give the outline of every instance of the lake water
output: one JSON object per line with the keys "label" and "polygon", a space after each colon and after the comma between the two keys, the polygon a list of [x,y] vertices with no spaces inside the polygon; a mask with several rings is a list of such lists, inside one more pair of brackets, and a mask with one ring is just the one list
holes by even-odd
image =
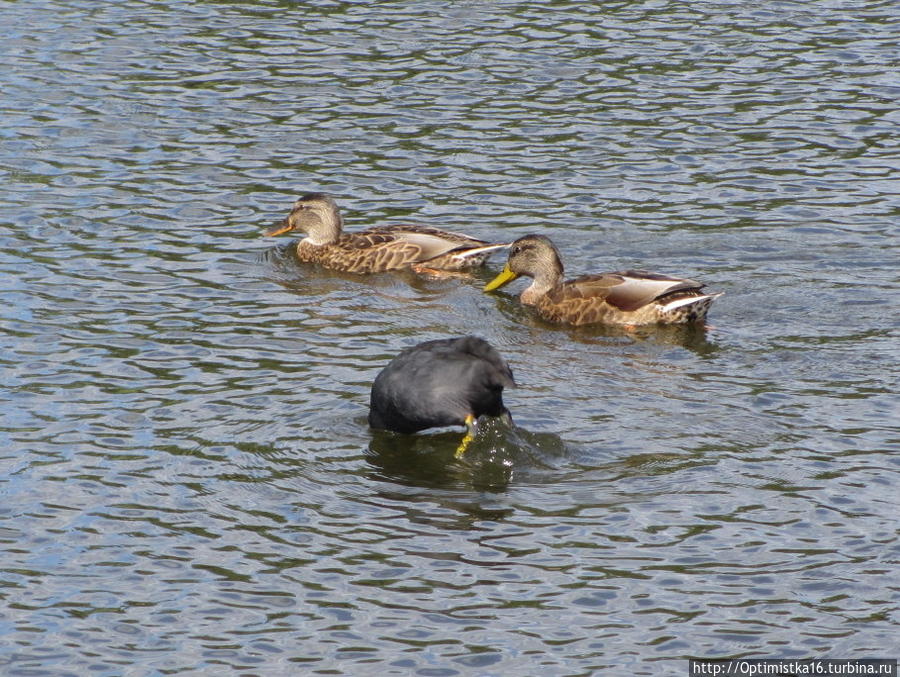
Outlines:
{"label": "lake water", "polygon": [[[562,3],[194,1],[108,3],[50,0],[2,4],[0,55],[0,363],[0,673],[14,675],[685,675],[688,657],[896,657],[899,644],[900,333],[899,10],[895,2]],[[431,280],[405,275],[351,276],[301,265],[260,233],[310,190],[331,192],[343,208],[347,228],[412,220],[501,241],[538,231],[554,238],[572,275],[634,266],[699,279],[725,295],[712,306],[709,330],[573,330],[546,325],[515,301],[521,282],[489,296],[479,289],[503,264],[502,254],[471,279]],[[487,337],[509,361],[520,385],[505,396],[518,428],[488,424],[462,461],[452,458],[462,430],[405,437],[367,429],[368,386],[392,355],[416,342],[468,333]]]}

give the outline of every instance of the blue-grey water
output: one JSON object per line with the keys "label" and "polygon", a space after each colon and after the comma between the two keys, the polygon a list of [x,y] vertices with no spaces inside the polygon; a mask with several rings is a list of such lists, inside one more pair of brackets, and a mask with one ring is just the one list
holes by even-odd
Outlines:
{"label": "blue-grey water", "polygon": [[[895,2],[617,2],[613,3],[178,1],[0,3],[0,635],[0,672],[5,675],[683,675],[690,657],[897,657],[900,635],[900,400],[898,396],[900,251],[900,10]],[[430,280],[406,275],[351,276],[300,265],[261,232],[310,189],[330,192],[343,207],[347,228],[413,220],[500,241],[539,231],[557,242],[571,274],[636,266],[697,279],[726,294],[713,305],[708,331],[567,329],[546,325],[515,301],[521,281],[492,296],[480,293],[504,256],[471,279]],[[407,437],[369,431],[365,421],[369,384],[392,355],[415,342],[466,333],[484,335],[508,358],[520,386],[505,396],[518,428],[488,424],[463,460],[453,460],[458,430]]]}

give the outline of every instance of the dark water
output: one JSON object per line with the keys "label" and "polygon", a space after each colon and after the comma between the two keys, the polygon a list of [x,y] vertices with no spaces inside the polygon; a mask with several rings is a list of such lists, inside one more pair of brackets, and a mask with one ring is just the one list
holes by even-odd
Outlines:
{"label": "dark water", "polygon": [[[682,675],[689,657],[755,656],[856,658],[896,655],[900,630],[898,310],[900,15],[894,2],[627,3],[69,2],[0,5],[0,232],[2,388],[0,392],[0,672],[6,675],[320,674]],[[726,293],[713,307],[708,332],[570,330],[545,326],[508,295],[479,293],[502,259],[472,280],[420,280],[400,274],[359,278],[299,266],[258,235],[305,190],[328,190],[343,204],[348,227],[412,219],[499,240],[539,231],[555,238],[572,274],[631,266],[697,278]],[[521,386],[506,397],[519,429],[488,426],[463,461],[453,461],[457,431],[406,438],[370,432],[365,424],[368,386],[393,353],[418,341],[471,332],[487,337],[507,357]]]}

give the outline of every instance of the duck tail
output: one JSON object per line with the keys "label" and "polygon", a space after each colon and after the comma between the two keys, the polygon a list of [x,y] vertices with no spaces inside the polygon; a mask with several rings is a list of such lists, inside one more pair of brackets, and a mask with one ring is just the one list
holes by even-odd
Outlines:
{"label": "duck tail", "polygon": [[710,294],[702,294],[679,297],[673,299],[662,304],[661,310],[663,314],[674,322],[703,322],[713,301],[724,294],[724,292]]}

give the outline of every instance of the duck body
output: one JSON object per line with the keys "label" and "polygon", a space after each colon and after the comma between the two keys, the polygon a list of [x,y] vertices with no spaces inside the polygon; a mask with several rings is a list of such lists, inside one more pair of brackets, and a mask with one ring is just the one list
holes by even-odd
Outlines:
{"label": "duck body", "polygon": [[630,270],[626,271],[582,276],[559,284],[546,294],[537,299],[534,306],[538,314],[547,321],[576,326],[590,324],[678,324],[704,321],[712,301],[719,295],[702,294],[703,285],[691,280],[669,277],[645,271]]}
{"label": "duck body", "polygon": [[296,246],[296,257],[303,262],[316,263],[328,268],[357,273],[372,273],[399,270],[418,265],[436,270],[462,272],[483,265],[492,252],[506,245],[495,245],[460,234],[419,225],[391,225],[350,233],[342,233],[333,243],[317,244],[308,237],[299,241]]}
{"label": "duck body", "polygon": [[368,419],[371,427],[403,433],[414,433],[428,428],[465,424],[473,436],[475,421],[481,416],[510,416],[501,398],[504,387],[515,387],[512,372],[495,348],[482,339],[472,335],[424,342],[403,351],[378,374],[372,386]]}
{"label": "duck body", "polygon": [[564,282],[562,264],[558,251],[548,238],[538,235],[529,235],[512,242],[508,261],[503,271],[485,287],[485,291],[496,289],[523,275],[532,277],[534,281],[520,296],[521,303],[534,307],[539,316],[551,322],[576,326],[591,324],[629,325],[698,323],[704,321],[711,304],[720,294],[707,294],[702,291],[704,285],[692,280],[638,270],[584,275]]}
{"label": "duck body", "polygon": [[355,273],[373,273],[415,268],[437,271],[464,272],[484,264],[492,253],[509,245],[494,244],[462,234],[416,224],[373,227],[362,231],[346,233],[342,231],[343,222],[338,208],[333,199],[323,193],[309,193],[298,199],[288,217],[265,234],[271,236],[293,231],[303,232],[307,235],[296,244],[295,253],[300,261],[319,264],[328,268]]}

